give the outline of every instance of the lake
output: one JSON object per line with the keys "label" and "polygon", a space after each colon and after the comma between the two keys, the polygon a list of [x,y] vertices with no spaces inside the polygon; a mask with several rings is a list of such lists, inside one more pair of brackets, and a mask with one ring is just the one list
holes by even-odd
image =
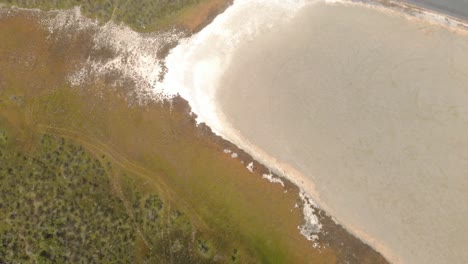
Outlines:
{"label": "lake", "polygon": [[199,122],[205,122],[218,134],[236,144],[276,172],[287,177],[306,191],[342,225],[396,263],[468,263],[468,227],[465,222],[468,217],[468,73],[468,34],[404,15],[384,8],[367,7],[362,4],[348,4],[301,0],[239,0],[199,33],[179,44],[166,59],[168,70],[164,80],[165,89],[188,100]]}
{"label": "lake", "polygon": [[466,223],[468,216],[468,91],[468,38],[451,32],[441,27],[356,5],[329,4],[319,3],[301,9],[294,18],[239,45],[219,82],[220,86],[216,96],[219,109],[227,123],[249,144],[273,157],[279,162],[294,168],[313,182],[318,201],[340,222],[372,244],[375,240],[392,260],[407,263],[468,263],[468,227]]}

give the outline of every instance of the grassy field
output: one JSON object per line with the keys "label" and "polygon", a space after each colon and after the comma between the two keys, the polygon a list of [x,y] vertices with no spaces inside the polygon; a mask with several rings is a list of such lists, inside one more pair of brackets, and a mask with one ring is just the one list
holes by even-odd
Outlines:
{"label": "grassy field", "polygon": [[155,1],[147,0],[99,0],[87,1],[65,0],[0,0],[0,2],[8,6],[13,6],[29,8],[38,8],[44,10],[67,9],[73,8],[79,6],[82,13],[89,17],[97,19],[102,22],[113,21],[117,23],[122,22],[134,29],[141,32],[161,31],[176,27],[192,32],[197,30],[204,25],[206,19],[212,17],[228,6],[233,1],[229,0],[159,0]]}
{"label": "grassy field", "polygon": [[[204,126],[196,126],[187,104],[178,98],[172,102],[150,102],[144,105],[129,104],[129,99],[124,92],[100,79],[81,87],[69,87],[66,77],[74,66],[86,59],[86,48],[93,37],[85,32],[72,38],[48,38],[48,32],[36,23],[36,18],[25,11],[0,17],[0,113],[1,185],[3,197],[0,212],[0,238],[4,246],[0,254],[0,262],[73,261],[75,256],[87,262],[158,263],[337,263],[387,263],[380,255],[350,235],[323,215],[324,233],[320,235],[319,248],[315,248],[297,231],[303,220],[301,208],[295,208],[295,204],[301,204],[297,188],[289,183],[285,188],[278,184],[272,184],[261,178],[258,163],[256,173],[250,173],[244,165],[251,161],[246,155],[244,164],[223,152],[226,147],[239,151],[234,146],[216,137]],[[66,243],[76,243],[76,249]]]}
{"label": "grassy field", "polygon": [[[0,209],[1,222],[0,233],[3,245],[0,249],[0,262],[5,263],[46,263],[50,262],[97,263],[133,263],[137,262],[150,263],[208,263],[213,253],[230,253],[215,250],[204,237],[203,233],[197,232],[192,240],[191,235],[194,231],[188,218],[183,212],[163,203],[157,194],[145,192],[138,184],[134,183],[132,175],[121,175],[112,166],[110,161],[103,156],[96,158],[94,153],[85,151],[82,146],[73,144],[70,139],[43,134],[32,152],[26,153],[17,146],[15,138],[5,129],[1,129],[0,156],[0,197],[3,205]],[[235,260],[238,251],[235,247],[230,260]],[[139,247],[145,250],[143,254],[134,252]],[[119,182],[124,182],[125,188],[119,188]]]}

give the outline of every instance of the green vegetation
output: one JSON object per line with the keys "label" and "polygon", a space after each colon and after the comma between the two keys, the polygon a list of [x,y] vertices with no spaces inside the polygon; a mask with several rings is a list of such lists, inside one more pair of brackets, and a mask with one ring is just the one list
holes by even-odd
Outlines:
{"label": "green vegetation", "polygon": [[[91,52],[93,35],[85,31],[62,32],[64,37],[50,38],[49,32],[36,22],[40,15],[26,11],[18,11],[0,18],[0,129],[1,167],[0,232],[0,262],[74,262],[75,255],[84,262],[179,263],[346,263],[351,256],[358,260],[350,263],[385,263],[382,257],[335,225],[330,218],[324,228],[334,236],[320,234],[321,249],[314,249],[309,241],[299,234],[297,227],[303,223],[302,211],[293,206],[300,201],[297,188],[286,182],[286,188],[262,179],[260,166],[256,166],[256,173],[250,173],[244,165],[252,160],[244,156],[232,145],[216,137],[204,126],[196,126],[186,102],[176,99],[170,104],[166,102],[149,102],[145,105],[129,104],[132,100],[125,91],[133,87],[114,87],[104,78],[80,87],[70,87],[67,78],[73,71],[75,66],[98,54]],[[222,152],[226,148],[236,151],[245,163]]]}
{"label": "green vegetation", "polygon": [[180,22],[182,16],[192,9],[211,0],[158,0],[154,1],[148,0],[96,0],[88,1],[66,0],[0,0],[0,2],[10,6],[14,6],[30,8],[39,8],[44,10],[65,9],[69,9],[79,5],[84,15],[106,22],[112,20],[116,22],[122,22],[136,30],[145,32],[159,30],[164,30],[174,26],[182,26]]}
{"label": "green vegetation", "polygon": [[[113,170],[110,162],[95,158],[80,146],[72,143],[68,140],[44,134],[33,153],[26,154],[16,147],[14,140],[4,141],[0,144],[0,201],[0,263],[46,263],[50,262],[97,263],[133,263],[140,256],[143,263],[199,263],[212,262],[214,248],[207,246],[209,242],[199,238],[192,238],[192,225],[182,211],[166,209],[163,201],[155,193],[145,194],[135,185],[126,185],[125,196],[119,197],[113,193],[110,180]],[[139,256],[134,253],[138,238],[142,240],[147,250]],[[5,130],[0,130],[0,134],[5,139],[7,134]],[[126,200],[129,206],[125,207]]]}
{"label": "green vegetation", "polygon": [[[0,211],[1,226],[0,238],[2,245],[0,249],[0,262],[42,262],[85,261],[90,262],[103,261],[108,262],[117,258],[127,262],[131,261],[127,252],[131,252],[135,238],[132,222],[125,212],[122,202],[108,193],[109,186],[106,172],[100,162],[86,154],[82,148],[70,144],[64,140],[57,140],[49,136],[44,136],[38,149],[30,156],[18,151],[14,143],[4,144],[0,147],[0,178],[2,183],[0,187],[0,198],[3,205]],[[102,246],[110,243],[112,247],[101,250]]]}
{"label": "green vegetation", "polygon": [[[17,14],[0,20],[0,38],[9,41],[0,41],[0,122],[8,133],[4,136],[8,142],[6,152],[19,153],[29,159],[39,159],[50,172],[61,172],[61,164],[56,165],[38,155],[44,151],[41,142],[43,135],[50,135],[54,142],[61,139],[86,153],[86,157],[100,162],[95,169],[102,168],[107,183],[92,187],[63,185],[54,189],[76,191],[100,191],[102,195],[114,194],[118,197],[96,198],[87,204],[96,203],[104,208],[113,208],[131,228],[135,240],[131,255],[141,262],[145,259],[172,259],[176,263],[204,262],[237,263],[279,263],[294,262],[307,263],[306,258],[315,252],[296,254],[311,249],[306,241],[297,231],[297,225],[302,223],[301,211],[290,212],[298,198],[294,191],[284,193],[280,186],[272,185],[259,177],[253,177],[237,159],[224,158],[222,142],[217,143],[208,131],[195,126],[193,118],[187,114],[186,104],[176,101],[171,105],[167,103],[153,102],[143,105],[129,105],[124,91],[114,89],[103,81],[79,88],[69,86],[66,77],[71,67],[86,58],[88,42],[93,36],[52,40],[47,38],[48,32],[35,23],[26,12]],[[42,184],[53,185],[65,181],[60,174],[54,175],[51,180]],[[50,152],[59,151],[58,156],[75,156],[66,148],[61,152],[52,146]],[[11,167],[27,166],[20,160],[9,161]],[[83,160],[78,160],[76,166],[81,170],[87,170]],[[35,225],[35,222],[22,219],[21,224]],[[111,243],[98,247],[93,243],[88,244],[98,248],[110,248]],[[147,195],[157,195],[157,199],[146,200]],[[21,175],[23,181],[29,181],[29,174]],[[18,197],[4,202],[14,204]],[[158,219],[156,225],[151,225],[151,219]],[[91,230],[100,230],[105,227],[96,227]],[[63,160],[71,166],[71,160]],[[88,174],[98,173],[92,170]]]}

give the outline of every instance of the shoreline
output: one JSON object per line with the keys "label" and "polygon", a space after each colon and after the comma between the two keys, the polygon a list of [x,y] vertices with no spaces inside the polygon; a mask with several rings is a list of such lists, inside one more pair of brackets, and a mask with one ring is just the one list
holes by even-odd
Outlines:
{"label": "shoreline", "polygon": [[[237,135],[226,136],[214,132],[215,134],[232,143],[251,156],[254,160],[263,165],[276,174],[286,179],[296,186],[302,191],[313,201],[313,205],[319,209],[324,211],[336,224],[341,226],[348,232],[381,254],[387,260],[391,263],[403,263],[391,250],[378,240],[365,232],[360,228],[356,226],[352,226],[341,220],[336,218],[333,210],[324,202],[320,198],[320,193],[316,191],[316,186],[314,181],[313,181],[303,173],[289,164],[282,162],[267,153],[257,146],[251,143],[238,132]],[[307,223],[308,216],[304,215]]]}
{"label": "shoreline", "polygon": [[[40,133],[47,132],[70,137],[87,146],[96,142],[104,146],[104,153],[110,152],[123,169],[136,167],[145,184],[161,189],[168,199],[175,202],[195,215],[196,221],[210,220],[205,223],[218,227],[220,222],[248,237],[257,237],[274,242],[266,244],[256,241],[246,240],[247,245],[259,246],[259,252],[271,259],[282,256],[285,263],[347,262],[358,263],[365,259],[372,263],[388,263],[381,254],[334,222],[332,217],[320,210],[293,184],[284,178],[283,184],[271,184],[262,176],[266,175],[278,179],[269,170],[235,145],[214,134],[209,126],[201,125],[195,128],[196,122],[187,101],[180,97],[171,97],[172,100],[150,96],[140,105],[138,90],[133,94],[111,89],[114,80],[103,80],[103,76],[90,74],[97,82],[86,82],[80,86],[74,87],[69,77],[77,70],[73,66],[89,60],[84,56],[97,45],[107,52],[115,51],[105,56],[104,62],[121,58],[121,52],[136,42],[140,45],[132,46],[141,55],[155,55],[146,49],[149,36],[110,26],[97,30],[78,14],[67,11],[60,13],[65,18],[71,19],[68,25],[51,23],[64,20],[49,21],[50,13],[40,14],[30,10],[19,10],[8,15],[0,8],[0,17],[5,14],[1,34],[31,41],[23,41],[27,46],[19,47],[20,51],[39,45],[43,48],[36,54],[51,54],[55,63],[63,63],[62,71],[49,71],[51,80],[61,85],[38,84],[45,101],[49,98],[66,99],[53,101],[58,103],[53,110],[35,111],[37,122],[30,130]],[[140,79],[144,83],[154,76],[132,72],[128,75],[127,68],[136,65],[143,66],[137,70],[147,70],[147,64],[140,65],[132,52],[128,57],[127,64],[117,64],[127,78]],[[15,72],[18,66],[20,71],[38,73],[32,68],[20,64],[26,56],[10,61],[10,53],[6,53],[6,76],[14,79],[16,75],[7,73]],[[317,241],[307,241],[303,234],[312,235],[315,222],[304,222],[304,214],[310,213],[311,209],[323,228]],[[25,91],[31,88],[34,76],[27,74],[31,78],[21,79]],[[56,64],[47,61],[43,65],[49,69],[56,69]],[[226,153],[225,149],[231,149],[236,155],[235,159]],[[16,51],[16,46],[6,43],[8,50]],[[57,38],[48,38],[52,28]],[[27,98],[34,98],[35,94],[24,92]],[[127,88],[132,90],[142,83],[136,83]],[[64,54],[56,45],[67,48]],[[210,204],[210,211],[204,211],[206,204]],[[11,113],[24,110],[15,107]],[[155,170],[154,181],[148,181]],[[25,116],[26,128],[31,125]],[[178,198],[173,197],[174,192],[180,193]],[[12,52],[15,57],[24,53]],[[84,122],[67,122],[72,119]],[[36,110],[43,109],[35,103]],[[17,30],[7,30],[10,26]],[[67,104],[71,100],[77,104]],[[75,131],[71,135],[66,131]],[[31,100],[25,99],[28,105]]]}
{"label": "shoreline", "polygon": [[394,15],[401,15],[410,20],[412,19],[416,19],[422,22],[428,23],[432,25],[440,26],[457,33],[462,34],[468,34],[468,21],[437,10],[428,9],[427,7],[419,6],[411,3],[393,0],[337,0],[336,2],[347,4],[361,4],[363,7],[374,8],[383,12],[389,12]]}
{"label": "shoreline", "polygon": [[429,4],[425,4],[421,3],[419,4],[414,0],[376,0],[379,1],[384,1],[399,5],[408,7],[408,8],[420,10],[424,12],[427,12],[436,14],[450,19],[454,21],[456,21],[462,24],[465,28],[468,24],[468,16],[463,17],[462,15],[458,16],[451,11],[446,10],[445,12],[442,8],[433,7],[432,9]]}
{"label": "shoreline", "polygon": [[[215,134],[231,142],[251,156],[257,161],[277,174],[287,179],[310,195],[316,203],[318,207],[326,211],[330,218],[334,219],[332,212],[324,203],[320,201],[320,196],[315,189],[315,183],[299,171],[288,164],[282,162],[271,156],[253,144],[244,139],[240,133],[229,125],[224,118],[222,113],[218,112],[219,107],[214,106],[213,112],[207,111],[203,114],[214,115],[214,119],[219,123],[213,127],[209,122],[205,122],[212,130]],[[468,26],[466,22],[451,18],[443,14],[416,6],[400,2],[381,0],[372,1],[358,0],[339,0],[337,1],[324,1],[330,4],[359,5],[368,8],[374,8],[382,12],[389,12],[393,15],[403,16],[408,19],[414,19],[446,28],[460,34],[467,34],[468,30]],[[394,263],[400,263],[400,261],[390,257],[391,253],[383,244],[379,246],[379,242],[375,239],[365,234],[362,230],[357,227],[351,227],[338,219],[335,221],[346,229],[350,233],[354,235],[365,243],[379,252]],[[184,96],[191,106],[193,112],[199,116],[198,123],[203,122],[202,112],[198,112],[194,110],[193,100]],[[210,104],[216,103],[216,96],[202,100],[201,104],[207,103]],[[231,137],[220,132],[224,130],[232,133]],[[302,6],[296,2],[300,9]],[[310,2],[306,4],[313,4],[316,2]],[[219,68],[214,71],[219,71]]]}
{"label": "shoreline", "polygon": [[[341,220],[334,217],[335,213],[329,206],[320,199],[320,195],[316,190],[315,183],[303,173],[292,166],[277,159],[243,137],[243,135],[231,125],[221,111],[216,98],[216,90],[220,84],[216,83],[206,95],[206,88],[192,87],[188,87],[188,89],[195,88],[203,91],[179,91],[180,96],[188,101],[193,111],[197,116],[197,123],[204,123],[212,129],[213,133],[232,143],[250,155],[257,161],[269,169],[276,174],[287,179],[297,186],[311,197],[316,204],[318,208],[323,209],[337,224],[341,225],[349,232],[359,238],[365,243],[376,250],[392,263],[402,263],[402,261],[387,247],[375,238],[369,235],[360,228],[356,226],[352,226]],[[389,0],[378,0],[374,1],[360,0],[344,0],[330,1],[324,0],[328,4],[358,5],[366,8],[370,8],[393,15],[402,16],[406,19],[411,20],[417,20],[432,25],[438,26],[455,33],[460,34],[468,34],[468,22],[466,22],[454,17],[407,3]],[[213,71],[222,73],[224,69],[219,69],[227,65],[222,65]],[[306,3],[303,5],[312,5],[316,3],[315,1]],[[235,2],[227,11],[236,6]],[[228,58],[225,64],[229,64],[230,59]],[[210,65],[204,65],[205,70]],[[205,95],[205,99],[200,97]],[[221,16],[225,16],[224,12]],[[300,7],[301,3],[297,4]]]}

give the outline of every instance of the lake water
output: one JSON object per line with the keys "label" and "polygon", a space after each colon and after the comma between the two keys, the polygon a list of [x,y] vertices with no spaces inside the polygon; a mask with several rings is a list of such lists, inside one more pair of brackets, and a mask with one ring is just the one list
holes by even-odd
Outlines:
{"label": "lake water", "polygon": [[[232,6],[199,33],[179,44],[166,59],[168,71],[161,89],[179,94],[189,101],[200,122],[205,122],[218,134],[238,145],[264,164],[289,178],[314,197],[316,201],[345,227],[396,263],[468,263],[468,224],[468,112],[468,34],[462,35],[435,24],[398,14],[385,9],[365,7],[361,4],[326,3],[319,0],[236,0]],[[449,4],[444,11],[456,6]]]}
{"label": "lake water", "polygon": [[468,37],[455,34],[441,27],[356,5],[350,5],[317,3],[303,8],[288,22],[281,23],[239,45],[220,79],[216,97],[219,109],[224,118],[241,137],[277,160],[298,170],[313,182],[321,204],[341,223],[370,240],[376,240],[389,250],[393,260],[408,263],[468,263],[468,155]]}

